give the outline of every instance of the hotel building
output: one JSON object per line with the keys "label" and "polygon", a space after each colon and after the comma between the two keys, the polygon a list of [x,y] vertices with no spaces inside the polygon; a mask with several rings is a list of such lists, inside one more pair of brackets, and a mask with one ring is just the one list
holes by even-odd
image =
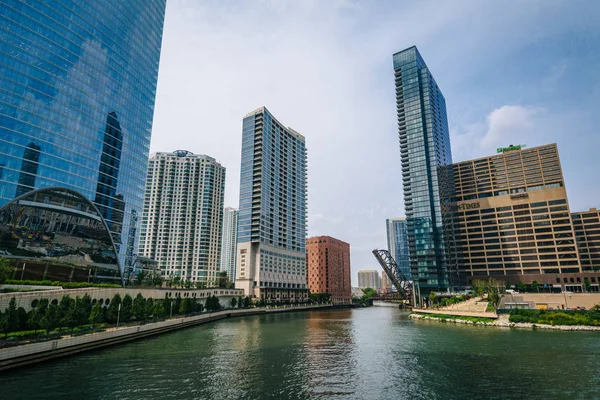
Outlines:
{"label": "hotel building", "polygon": [[[600,210],[592,208],[587,211],[572,213],[572,217],[580,260],[581,268],[583,272],[587,272],[600,271]],[[594,285],[600,283],[600,273],[590,276],[590,282]],[[596,285],[594,291],[598,290]]]}
{"label": "hotel building", "polygon": [[304,136],[279,122],[264,106],[244,116],[243,121],[239,212],[235,286],[245,290],[246,295],[273,301],[300,301],[308,299],[306,249],[307,153]]}
{"label": "hotel building", "polygon": [[[576,234],[569,207],[558,151],[556,143],[530,148],[515,146],[499,149],[496,155],[454,164],[450,167],[453,173],[456,196],[445,200],[445,211],[451,215],[450,228],[454,233],[458,264],[457,274],[463,284],[470,284],[473,279],[485,279],[492,277],[514,284],[521,282],[530,285],[534,280],[540,284],[563,289],[568,285],[581,283],[586,276],[582,267],[576,241]],[[584,213],[589,223],[592,241],[598,232],[597,225]],[[587,238],[584,227],[579,223],[580,237]]]}
{"label": "hotel building", "polygon": [[308,271],[308,285],[311,293],[327,293],[331,294],[334,304],[347,304],[351,302],[351,287],[350,244],[328,236],[320,236],[307,239]]}

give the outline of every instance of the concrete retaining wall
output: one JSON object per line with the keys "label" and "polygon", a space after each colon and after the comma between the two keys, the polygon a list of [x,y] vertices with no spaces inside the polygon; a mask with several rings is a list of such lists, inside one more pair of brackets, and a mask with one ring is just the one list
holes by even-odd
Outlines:
{"label": "concrete retaining wall", "polygon": [[294,311],[306,311],[327,308],[335,308],[331,305],[321,305],[319,306],[303,306],[268,309],[264,308],[244,309],[234,309],[188,317],[175,318],[159,322],[142,325],[119,328],[114,328],[101,332],[91,334],[17,346],[0,350],[0,371],[24,366],[95,349],[139,339],[166,332],[225,318]]}
{"label": "concrete retaining wall", "polygon": [[17,308],[22,307],[27,311],[31,310],[33,300],[47,299],[51,302],[56,299],[58,303],[64,295],[70,295],[73,299],[77,296],[83,297],[87,292],[92,299],[106,304],[106,300],[111,300],[117,292],[122,298],[128,293],[134,299],[140,292],[144,298],[162,299],[166,296],[170,298],[174,298],[178,296],[182,298],[198,298],[203,305],[207,297],[214,295],[219,297],[220,303],[224,306],[228,306],[231,298],[245,297],[242,289],[160,289],[138,288],[83,288],[81,289],[71,289],[53,290],[30,292],[22,292],[4,293],[0,294],[0,310],[4,311],[7,308],[11,298],[15,297],[17,304]]}

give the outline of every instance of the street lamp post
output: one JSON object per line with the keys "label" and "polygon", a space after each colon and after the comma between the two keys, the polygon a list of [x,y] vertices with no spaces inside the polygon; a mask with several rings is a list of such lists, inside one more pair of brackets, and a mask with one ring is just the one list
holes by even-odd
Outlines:
{"label": "street lamp post", "polygon": [[170,304],[170,318],[172,318],[173,305],[173,301],[171,301]]}
{"label": "street lamp post", "polygon": [[121,302],[118,306],[118,310],[117,323],[117,329],[119,325],[120,314],[121,306]]}

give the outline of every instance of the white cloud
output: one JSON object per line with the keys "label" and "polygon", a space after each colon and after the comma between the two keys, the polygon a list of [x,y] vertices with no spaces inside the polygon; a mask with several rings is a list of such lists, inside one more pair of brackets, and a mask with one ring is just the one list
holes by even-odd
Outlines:
{"label": "white cloud", "polygon": [[488,130],[485,135],[481,140],[480,145],[483,150],[491,150],[496,147],[511,144],[518,144],[534,130],[535,126],[534,120],[545,111],[540,108],[527,106],[513,105],[506,105],[498,109],[493,110],[487,117]]}
{"label": "white cloud", "polygon": [[[536,133],[550,112],[528,105],[526,99],[503,98],[492,104],[489,99],[498,94],[475,90],[472,81],[524,43],[535,42],[561,24],[544,24],[549,15],[570,26],[581,26],[581,21],[560,13],[561,2],[543,0],[516,5],[509,2],[455,1],[390,2],[299,0],[214,1],[168,0],[151,151],[170,151],[181,148],[215,157],[227,168],[226,205],[238,206],[242,118],[248,112],[264,104],[282,122],[306,136],[308,151],[309,235],[331,235],[349,242],[352,247],[353,281],[357,270],[371,268],[377,263],[369,250],[386,247],[385,218],[403,215],[402,185],[395,110],[392,53],[413,44],[417,45],[446,97],[451,125],[463,120],[476,121],[452,129],[453,157],[457,160],[489,155],[496,146],[526,141],[530,145],[548,143],[549,137]],[[473,94],[466,101],[458,102],[462,92]],[[511,104],[495,110],[484,116],[495,104]]]}

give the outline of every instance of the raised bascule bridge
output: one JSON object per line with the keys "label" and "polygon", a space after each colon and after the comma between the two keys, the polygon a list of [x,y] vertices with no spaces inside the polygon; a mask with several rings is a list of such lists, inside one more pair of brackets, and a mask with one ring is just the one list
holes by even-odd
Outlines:
{"label": "raised bascule bridge", "polygon": [[413,307],[414,303],[414,293],[412,281],[407,278],[399,267],[394,259],[387,250],[375,249],[372,252],[389,278],[393,286],[397,289],[397,293],[393,293],[389,295],[384,295],[380,296],[380,300],[398,300],[406,302]]}

